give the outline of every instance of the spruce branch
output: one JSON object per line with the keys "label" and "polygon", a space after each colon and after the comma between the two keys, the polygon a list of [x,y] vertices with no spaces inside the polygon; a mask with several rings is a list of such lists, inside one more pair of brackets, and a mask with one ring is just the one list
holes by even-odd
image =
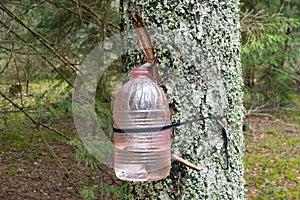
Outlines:
{"label": "spruce branch", "polygon": [[60,72],[48,58],[40,53],[35,46],[34,46],[27,41],[23,39],[20,35],[11,29],[11,27],[7,26],[8,25],[0,20],[0,24],[4,26],[8,31],[12,33],[25,44],[33,50],[39,55],[41,55],[41,58],[53,68],[72,88],[73,86],[73,85],[67,78],[67,77]]}
{"label": "spruce branch", "polygon": [[71,69],[72,69],[74,73],[79,70],[76,67],[72,66],[68,60],[59,54],[57,53],[57,49],[55,48],[53,44],[40,34],[28,26],[17,16],[8,9],[4,4],[0,2],[0,9],[6,13],[11,19],[18,23],[28,31],[36,38],[49,50],[61,61],[67,66]]}

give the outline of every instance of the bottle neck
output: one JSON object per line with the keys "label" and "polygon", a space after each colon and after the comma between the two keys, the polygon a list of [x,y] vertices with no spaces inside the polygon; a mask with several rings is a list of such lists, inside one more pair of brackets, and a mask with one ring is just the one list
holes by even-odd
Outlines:
{"label": "bottle neck", "polygon": [[143,67],[138,67],[140,68],[134,68],[132,69],[132,73],[133,77],[138,77],[142,76],[149,77],[149,73],[148,69]]}

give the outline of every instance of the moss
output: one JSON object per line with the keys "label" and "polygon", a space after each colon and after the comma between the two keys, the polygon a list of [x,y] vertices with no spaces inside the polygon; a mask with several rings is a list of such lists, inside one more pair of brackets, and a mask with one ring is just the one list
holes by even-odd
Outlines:
{"label": "moss", "polygon": [[23,169],[15,168],[10,168],[8,171],[8,175],[13,176],[20,174],[24,174],[27,172]]}

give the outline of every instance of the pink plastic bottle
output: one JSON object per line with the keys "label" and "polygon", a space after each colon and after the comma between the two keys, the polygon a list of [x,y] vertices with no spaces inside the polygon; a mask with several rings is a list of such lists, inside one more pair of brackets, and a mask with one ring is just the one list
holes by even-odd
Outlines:
{"label": "pink plastic bottle", "polygon": [[[114,160],[114,168],[116,175],[119,179],[131,181],[153,181],[165,178],[169,175],[171,164],[170,135],[170,130],[162,131],[158,129],[152,132],[128,132],[122,133],[118,132],[114,132],[114,143],[115,147]],[[162,89],[149,78],[149,73],[147,68],[133,68],[132,73],[133,77],[126,83],[122,86],[115,99],[113,111],[114,123],[114,127],[122,130],[131,129],[135,129],[135,130],[154,127],[161,127],[170,124],[170,113],[167,99]]]}

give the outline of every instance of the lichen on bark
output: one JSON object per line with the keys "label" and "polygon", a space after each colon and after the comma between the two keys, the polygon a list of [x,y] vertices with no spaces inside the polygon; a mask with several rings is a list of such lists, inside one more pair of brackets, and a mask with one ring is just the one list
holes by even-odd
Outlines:
{"label": "lichen on bark", "polygon": [[[201,167],[203,170],[199,172],[175,162],[172,163],[172,169],[169,177],[161,181],[149,183],[142,183],[131,187],[128,191],[135,195],[135,199],[236,199],[240,200],[244,199],[244,187],[242,157],[243,149],[242,121],[243,117],[242,90],[242,75],[240,57],[239,1],[235,0],[205,0],[201,1],[191,0],[167,0],[163,1],[149,0],[131,0],[122,2],[124,30],[132,28],[130,16],[133,12],[137,11],[142,15],[145,26],[149,29],[169,32],[169,34],[157,34],[153,33],[152,37],[154,45],[157,50],[157,57],[160,67],[160,76],[168,76],[168,80],[160,82],[166,91],[170,104],[174,111],[172,118],[173,122],[183,121],[210,114],[227,116],[223,121],[228,132],[230,161],[229,170],[225,169],[226,163],[221,130],[213,120],[195,124],[177,129],[173,141],[172,151],[180,156]],[[136,51],[126,54],[126,63],[128,68],[136,67]]]}

